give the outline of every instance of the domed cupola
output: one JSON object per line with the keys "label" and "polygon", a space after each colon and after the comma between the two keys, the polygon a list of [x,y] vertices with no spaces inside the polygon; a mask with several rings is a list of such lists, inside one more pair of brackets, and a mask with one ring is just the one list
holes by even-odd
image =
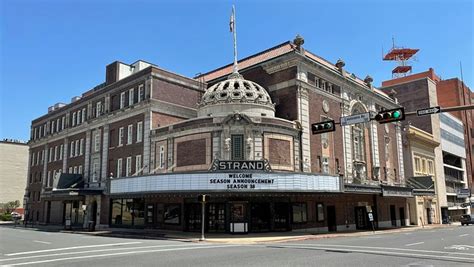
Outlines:
{"label": "domed cupola", "polygon": [[238,112],[253,117],[257,116],[258,117],[264,116],[269,117],[274,117],[275,111],[274,106],[268,93],[262,86],[254,82],[246,80],[238,73],[234,71],[228,78],[228,79],[215,84],[206,90],[206,91],[202,97],[198,107],[198,117],[211,116],[215,117],[220,116],[226,116]]}

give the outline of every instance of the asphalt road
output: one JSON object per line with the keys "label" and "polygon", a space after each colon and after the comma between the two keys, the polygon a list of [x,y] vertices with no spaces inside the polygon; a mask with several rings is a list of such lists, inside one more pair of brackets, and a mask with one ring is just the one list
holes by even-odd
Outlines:
{"label": "asphalt road", "polygon": [[355,266],[474,266],[474,226],[456,226],[405,232],[375,234],[367,236],[351,237],[342,237],[278,243],[244,244],[226,244],[202,242],[201,243],[170,240],[127,239],[55,232],[48,232],[0,226],[0,265],[5,266],[29,265],[48,266],[203,266]]}

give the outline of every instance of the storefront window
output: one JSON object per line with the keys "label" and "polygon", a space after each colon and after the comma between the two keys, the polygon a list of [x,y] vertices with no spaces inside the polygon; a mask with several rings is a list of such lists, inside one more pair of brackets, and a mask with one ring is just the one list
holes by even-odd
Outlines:
{"label": "storefront window", "polygon": [[293,213],[293,223],[303,223],[307,222],[307,208],[306,203],[294,203],[292,207]]}
{"label": "storefront window", "polygon": [[181,206],[180,204],[169,204],[171,205],[166,205],[164,211],[164,223],[167,224],[180,224]]}
{"label": "storefront window", "polygon": [[133,208],[133,199],[123,199],[122,219],[122,224],[125,225],[132,225],[133,219],[133,214],[132,216]]}
{"label": "storefront window", "polygon": [[112,205],[112,224],[116,224],[118,225],[122,224],[122,199],[114,199]]}
{"label": "storefront window", "polygon": [[145,207],[144,200],[142,199],[134,199],[134,205],[132,214],[133,216],[133,225],[138,226],[143,226],[145,223]]}
{"label": "storefront window", "polygon": [[317,221],[320,222],[324,221],[324,207],[322,203],[318,203],[317,206]]}

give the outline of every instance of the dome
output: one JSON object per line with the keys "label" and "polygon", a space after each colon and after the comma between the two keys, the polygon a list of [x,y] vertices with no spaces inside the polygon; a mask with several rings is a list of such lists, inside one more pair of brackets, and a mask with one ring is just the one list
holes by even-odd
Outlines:
{"label": "dome", "polygon": [[274,117],[275,108],[268,93],[262,86],[254,82],[246,80],[238,73],[233,73],[228,79],[220,82],[208,88],[202,97],[199,105],[198,116],[224,116],[237,111],[250,116],[263,116]]}

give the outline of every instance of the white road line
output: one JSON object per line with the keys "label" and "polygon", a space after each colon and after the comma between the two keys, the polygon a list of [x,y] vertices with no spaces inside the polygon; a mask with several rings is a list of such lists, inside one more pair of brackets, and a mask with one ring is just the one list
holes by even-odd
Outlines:
{"label": "white road line", "polygon": [[34,240],[33,242],[45,244],[51,244],[51,242],[42,241]]}
{"label": "white road line", "polygon": [[303,246],[312,247],[310,246],[319,247],[323,246],[328,247],[333,247],[354,248],[359,248],[371,250],[371,249],[390,250],[408,251],[413,252],[433,253],[440,254],[452,254],[465,255],[474,256],[474,254],[470,253],[452,252],[441,251],[421,250],[412,249],[398,248],[377,247],[362,246],[342,245],[321,244],[293,244],[291,245],[284,245],[289,247],[294,245],[297,246]]}
{"label": "white road line", "polygon": [[79,254],[83,254],[101,252],[111,251],[128,250],[140,249],[155,248],[178,247],[204,246],[206,244],[178,244],[174,245],[157,245],[151,246],[129,247],[116,248],[102,249],[98,249],[81,251],[73,252],[67,252],[50,254],[40,255],[32,255],[21,257],[0,259],[0,262],[16,260],[28,259],[35,258],[44,258],[58,256],[70,255]]}
{"label": "white road line", "polygon": [[459,237],[462,237],[470,235],[468,234],[461,234],[463,235],[459,235]]}
{"label": "white road line", "polygon": [[103,244],[93,245],[79,246],[62,248],[50,249],[44,250],[30,251],[13,253],[5,254],[7,256],[12,256],[30,254],[35,254],[39,253],[55,251],[68,250],[85,248],[98,247],[113,246],[128,245],[135,244],[139,244],[143,242],[127,242],[125,243],[117,243]]}
{"label": "white road line", "polygon": [[411,235],[413,233],[404,233],[404,235]]}
{"label": "white road line", "polygon": [[418,242],[416,243],[407,244],[404,246],[412,246],[426,243],[424,242]]}
{"label": "white road line", "polygon": [[73,257],[54,259],[38,261],[29,262],[25,262],[13,264],[9,264],[8,266],[15,266],[35,264],[52,262],[61,261],[65,261],[78,259],[93,258],[103,257],[116,256],[136,254],[140,254],[158,252],[177,251],[182,250],[205,249],[218,248],[231,247],[242,246],[240,245],[216,245],[214,246],[200,246],[180,248],[163,249],[151,250],[132,251],[126,252],[114,253],[98,255],[88,255]]}
{"label": "white road line", "polygon": [[[448,256],[439,255],[423,254],[406,253],[400,252],[379,251],[371,250],[351,249],[337,248],[320,246],[322,247],[309,247],[301,246],[299,247],[293,247],[296,248],[311,248],[317,250],[330,250],[339,251],[356,252],[372,254],[381,255],[397,255],[401,256],[422,257],[432,259],[436,258],[439,259],[445,259],[456,260],[461,261],[474,262],[474,258],[468,258]],[[286,246],[273,246],[276,247],[280,247],[284,248]],[[466,254],[471,256],[473,255],[471,254]]]}

